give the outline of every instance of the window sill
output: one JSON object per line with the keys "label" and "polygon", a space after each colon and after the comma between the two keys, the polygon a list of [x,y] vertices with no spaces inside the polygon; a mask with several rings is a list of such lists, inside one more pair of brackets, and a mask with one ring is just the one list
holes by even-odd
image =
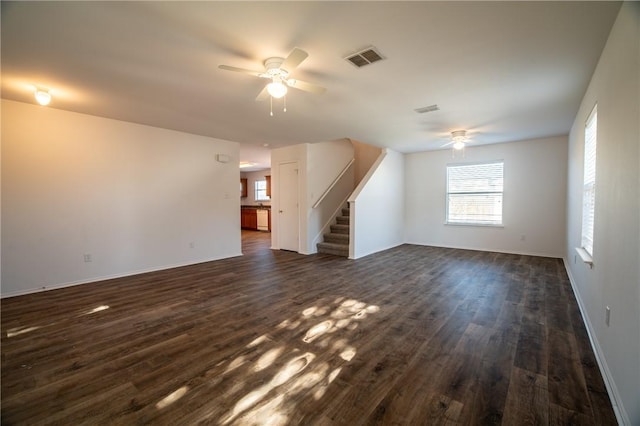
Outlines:
{"label": "window sill", "polygon": [[469,223],[468,223],[446,222],[445,221],[444,225],[449,226],[456,226],[477,227],[485,227],[500,228],[504,228],[504,224],[489,224]]}
{"label": "window sill", "polygon": [[576,251],[581,258],[584,263],[588,265],[592,270],[593,266],[593,259],[591,255],[583,248],[582,247],[578,247],[577,246]]}

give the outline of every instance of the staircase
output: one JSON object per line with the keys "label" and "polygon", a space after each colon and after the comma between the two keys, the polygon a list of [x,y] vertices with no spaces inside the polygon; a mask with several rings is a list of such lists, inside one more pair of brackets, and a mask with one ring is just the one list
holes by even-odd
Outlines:
{"label": "staircase", "polygon": [[317,244],[317,249],[318,253],[328,254],[346,257],[350,256],[349,254],[350,212],[349,208],[342,208],[342,216],[336,216],[336,224],[332,224],[330,227],[331,232],[324,235],[324,241]]}

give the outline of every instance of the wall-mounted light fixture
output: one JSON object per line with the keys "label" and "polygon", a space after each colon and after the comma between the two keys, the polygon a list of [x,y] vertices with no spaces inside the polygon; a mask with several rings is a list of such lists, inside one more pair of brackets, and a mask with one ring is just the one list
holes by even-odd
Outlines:
{"label": "wall-mounted light fixture", "polygon": [[51,95],[48,90],[40,89],[41,88],[36,88],[35,93],[35,98],[36,100],[40,105],[45,106],[49,104],[51,100]]}

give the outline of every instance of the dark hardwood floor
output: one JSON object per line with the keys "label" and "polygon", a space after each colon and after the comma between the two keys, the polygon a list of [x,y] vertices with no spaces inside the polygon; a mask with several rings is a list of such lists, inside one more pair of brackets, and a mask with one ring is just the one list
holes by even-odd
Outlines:
{"label": "dark hardwood floor", "polygon": [[268,233],[243,232],[245,256],[2,300],[2,424],[303,424],[307,425],[556,424],[605,425],[616,421],[562,262],[556,259],[406,245],[353,261],[327,255],[305,255],[271,250]]}

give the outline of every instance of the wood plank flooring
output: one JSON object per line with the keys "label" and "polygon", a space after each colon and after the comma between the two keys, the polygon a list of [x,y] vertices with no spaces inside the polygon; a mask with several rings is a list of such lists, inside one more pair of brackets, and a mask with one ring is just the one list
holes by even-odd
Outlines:
{"label": "wood plank flooring", "polygon": [[2,424],[215,424],[222,425],[283,424],[325,425],[540,424],[617,424],[563,265],[559,259],[405,245],[354,261],[328,255],[306,255],[270,250],[270,234],[243,231],[243,256],[240,257],[1,300]]}

